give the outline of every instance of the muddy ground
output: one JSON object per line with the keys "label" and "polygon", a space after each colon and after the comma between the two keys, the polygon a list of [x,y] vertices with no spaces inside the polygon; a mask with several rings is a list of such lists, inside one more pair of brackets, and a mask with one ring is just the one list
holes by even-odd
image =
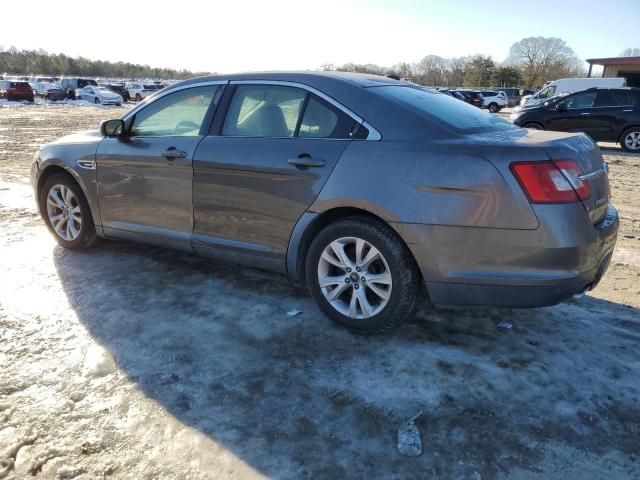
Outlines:
{"label": "muddy ground", "polygon": [[[44,105],[24,107],[0,106],[0,478],[116,478],[147,479],[253,478],[268,477],[294,479],[394,478],[639,479],[640,473],[640,156],[624,153],[614,145],[602,146],[609,166],[613,200],[621,214],[620,236],[612,264],[600,286],[579,302],[539,309],[436,309],[421,304],[412,322],[391,338],[357,338],[327,322],[303,289],[279,275],[123,242],[108,242],[86,252],[70,252],[57,247],[37,215],[28,181],[28,167],[38,145],[72,131],[96,127],[100,120],[121,115],[122,109]],[[398,454],[396,429],[421,411],[416,423],[422,434],[423,454],[415,459]],[[497,327],[503,321],[513,326],[509,329]]]}

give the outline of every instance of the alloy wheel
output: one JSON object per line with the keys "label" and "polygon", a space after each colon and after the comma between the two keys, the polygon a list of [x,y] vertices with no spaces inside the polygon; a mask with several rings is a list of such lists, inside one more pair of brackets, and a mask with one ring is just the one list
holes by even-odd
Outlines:
{"label": "alloy wheel", "polygon": [[343,237],[331,242],[323,251],[318,264],[318,279],[320,288],[327,302],[340,313],[354,319],[364,319],[372,317],[381,312],[388,303],[391,296],[392,286],[392,276],[387,262],[381,252],[370,243],[360,238],[354,237]]}
{"label": "alloy wheel", "polygon": [[640,150],[640,131],[631,131],[625,136],[624,141],[627,148],[631,150]]}
{"label": "alloy wheel", "polygon": [[78,238],[80,234],[82,223],[82,215],[80,205],[78,200],[70,188],[61,184],[56,184],[51,187],[47,195],[46,204],[48,218],[53,229],[59,237],[66,241],[72,241]]}

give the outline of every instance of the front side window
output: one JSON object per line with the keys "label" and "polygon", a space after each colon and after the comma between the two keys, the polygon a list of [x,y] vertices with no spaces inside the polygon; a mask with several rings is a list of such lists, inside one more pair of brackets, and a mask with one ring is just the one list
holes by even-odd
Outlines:
{"label": "front side window", "polygon": [[290,137],[294,135],[300,113],[307,94],[305,90],[293,87],[274,85],[239,85],[236,90],[229,106],[222,130],[222,135],[260,137]]}
{"label": "front side window", "polygon": [[212,85],[185,89],[165,96],[158,99],[136,113],[131,130],[131,136],[197,136],[207,111],[215,96],[218,86]]}
{"label": "front side window", "polygon": [[554,96],[556,91],[556,86],[548,86],[543,89],[538,93],[537,97],[541,99],[545,99],[550,98]]}
{"label": "front side window", "polygon": [[564,103],[568,109],[577,109],[593,107],[597,94],[596,90],[591,92],[580,93],[573,95],[566,99]]}

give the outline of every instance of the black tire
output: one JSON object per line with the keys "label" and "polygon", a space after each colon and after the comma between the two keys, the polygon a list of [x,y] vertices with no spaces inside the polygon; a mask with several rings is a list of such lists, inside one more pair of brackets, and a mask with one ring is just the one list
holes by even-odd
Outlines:
{"label": "black tire", "polygon": [[99,104],[101,103],[99,98],[97,97],[95,97],[94,102],[94,104]]}
{"label": "black tire", "polygon": [[[390,228],[380,221],[363,216],[354,216],[339,220],[323,229],[313,240],[307,253],[305,269],[306,281],[311,294],[324,314],[335,322],[355,333],[362,334],[378,334],[390,332],[397,328],[412,314],[419,296],[420,275],[412,256],[402,241]],[[389,268],[393,284],[388,302],[380,312],[370,318],[356,319],[343,314],[331,305],[322,292],[318,278],[318,267],[322,253],[330,243],[344,237],[356,237],[364,240],[376,248],[382,254]]]}
{"label": "black tire", "polygon": [[140,102],[142,99],[141,95],[138,92],[135,96],[135,98],[136,102]]}
{"label": "black tire", "polygon": [[523,128],[526,128],[536,130],[544,130],[544,127],[540,124],[535,122],[531,122],[523,125]]}
{"label": "black tire", "polygon": [[488,108],[491,113],[496,113],[499,111],[499,107],[498,106],[495,102],[493,102],[489,104]]}
{"label": "black tire", "polygon": [[626,129],[621,135],[619,141],[622,149],[627,152],[636,153],[640,153],[640,148],[632,148],[626,145],[625,139],[629,134],[636,133],[640,135],[640,126],[636,126]]}
{"label": "black tire", "polygon": [[[41,215],[47,227],[59,245],[72,250],[79,250],[91,247],[96,243],[96,232],[90,208],[82,190],[72,177],[68,174],[62,173],[56,173],[45,180],[42,185],[38,193],[38,198]],[[63,185],[70,189],[78,201],[82,217],[82,221],[78,237],[72,241],[68,241],[60,237],[55,231],[51,224],[47,211],[47,197],[50,190],[54,185]]]}

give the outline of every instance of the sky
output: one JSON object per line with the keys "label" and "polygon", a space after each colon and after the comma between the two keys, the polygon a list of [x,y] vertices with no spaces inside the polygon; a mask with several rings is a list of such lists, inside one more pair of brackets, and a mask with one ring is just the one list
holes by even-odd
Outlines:
{"label": "sky", "polygon": [[[125,2],[121,4],[106,2],[87,2],[71,7],[53,3],[49,0],[29,0],[29,11],[39,13],[26,16],[22,2],[10,1],[2,8],[4,21],[0,18],[0,47],[14,46],[20,49],[39,49],[97,60],[124,61],[152,66],[225,73],[242,71],[318,69],[322,64],[369,63],[388,66],[401,62],[413,63],[430,54],[451,57],[476,54],[491,55],[496,62],[504,61],[513,42],[529,36],[551,36],[563,38],[581,59],[614,56],[629,47],[640,47],[640,0],[538,0],[530,2],[451,0],[447,1],[407,0],[324,0],[313,2],[302,0],[189,0]],[[53,9],[58,13],[52,17],[41,13]]]}

